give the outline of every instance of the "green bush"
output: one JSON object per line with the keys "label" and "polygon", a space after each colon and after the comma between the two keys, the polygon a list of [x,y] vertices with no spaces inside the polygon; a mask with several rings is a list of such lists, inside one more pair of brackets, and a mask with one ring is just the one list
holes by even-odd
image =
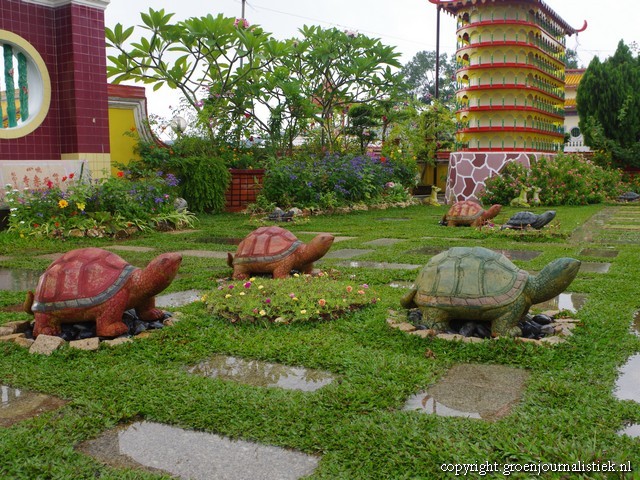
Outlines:
{"label": "green bush", "polygon": [[230,173],[224,162],[219,158],[194,156],[175,159],[170,166],[181,179],[181,194],[187,200],[190,210],[196,212],[219,212],[223,210],[225,205],[225,193],[230,181]]}
{"label": "green bush", "polygon": [[622,182],[621,172],[617,170],[604,168],[578,154],[560,154],[551,158],[545,157],[533,162],[530,170],[515,162],[511,162],[504,166],[500,174],[487,180],[483,191],[480,195],[480,200],[486,204],[492,204],[499,203],[507,206],[511,200],[516,197],[523,186],[541,188],[539,195],[543,205],[582,205],[599,203],[608,198],[616,197],[620,193]]}
{"label": "green bush", "polygon": [[267,166],[263,183],[262,194],[266,200],[282,207],[315,207],[328,208],[356,203],[372,204],[383,200],[390,188],[394,186],[394,197],[397,198],[398,185],[402,187],[412,186],[415,181],[415,168],[406,163],[365,156],[354,157],[333,155],[329,155],[321,158],[313,157],[281,158],[273,160]]}

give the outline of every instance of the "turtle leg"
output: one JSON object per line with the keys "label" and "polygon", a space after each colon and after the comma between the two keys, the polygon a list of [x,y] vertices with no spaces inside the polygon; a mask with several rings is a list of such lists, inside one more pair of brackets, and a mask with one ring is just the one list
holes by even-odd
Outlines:
{"label": "turtle leg", "polygon": [[449,316],[447,312],[443,310],[437,308],[431,307],[421,307],[422,315],[423,315],[422,324],[426,326],[431,329],[439,331],[446,331],[449,327]]}
{"label": "turtle leg", "polygon": [[274,269],[272,274],[274,279],[279,279],[288,278],[291,270],[290,266],[287,262],[287,264],[282,264],[278,266]]}
{"label": "turtle leg", "polygon": [[164,314],[163,310],[159,309],[155,307],[155,297],[151,297],[146,299],[141,300],[137,307],[135,307],[136,312],[141,320],[148,322],[159,320],[163,318]]}
{"label": "turtle leg", "polygon": [[100,337],[116,337],[128,332],[128,327],[122,320],[123,313],[126,309],[129,297],[129,293],[127,289],[122,289],[107,301],[98,307],[96,319],[96,335]]}
{"label": "turtle leg", "polygon": [[492,335],[495,336],[497,335],[507,337],[518,337],[522,335],[522,330],[517,325],[519,316],[514,316],[513,310],[505,313],[492,321]]}
{"label": "turtle leg", "polygon": [[35,320],[33,334],[34,338],[41,334],[54,336],[60,334],[61,330],[59,320],[55,316],[41,312],[36,312],[34,316]]}
{"label": "turtle leg", "polygon": [[237,280],[242,280],[247,279],[250,277],[249,272],[247,272],[243,269],[235,265],[234,270],[234,271],[232,275],[232,279]]}

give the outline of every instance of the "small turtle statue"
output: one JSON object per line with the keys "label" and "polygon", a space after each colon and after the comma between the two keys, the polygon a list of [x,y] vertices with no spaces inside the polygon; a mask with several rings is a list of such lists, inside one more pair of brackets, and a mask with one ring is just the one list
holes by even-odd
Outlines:
{"label": "small turtle statue", "polygon": [[82,321],[96,321],[96,334],[101,337],[114,337],[127,333],[128,327],[122,320],[124,311],[134,308],[141,319],[145,321],[152,321],[164,318],[164,311],[155,308],[155,296],[169,286],[177,273],[183,257],[177,253],[166,253],[154,258],[145,269],[136,268],[114,253],[98,248],[84,248],[69,251],[50,265],[40,277],[35,293],[29,291],[23,308],[26,312],[35,315],[34,338],[40,334],[57,335],[61,332],[60,324]]}
{"label": "small turtle statue", "polygon": [[326,254],[334,241],[334,236],[327,233],[322,233],[313,238],[307,245],[301,242],[294,234],[287,230],[276,226],[258,228],[245,237],[238,246],[235,257],[229,252],[227,264],[234,269],[232,279],[246,279],[253,273],[272,273],[273,278],[286,278],[293,269],[298,270],[304,273],[312,273],[313,263]]}
{"label": "small turtle statue", "polygon": [[467,200],[454,203],[449,210],[444,216],[439,224],[446,226],[465,226],[480,227],[499,214],[502,207],[500,204],[492,205],[488,210],[484,210],[480,204]]}
{"label": "small turtle statue", "polygon": [[529,211],[521,211],[513,215],[501,229],[519,229],[523,230],[529,227],[536,229],[540,229],[552,221],[556,215],[556,211],[547,211],[541,214],[536,214]]}
{"label": "small turtle statue", "polygon": [[640,194],[637,193],[632,191],[631,191],[621,194],[618,198],[619,201],[630,202],[640,199]]}
{"label": "small turtle statue", "polygon": [[580,267],[580,261],[572,258],[559,258],[549,264],[536,276],[518,268],[503,255],[482,247],[454,247],[431,258],[418,275],[414,288],[401,299],[401,305],[409,309],[419,307],[422,313],[422,323],[432,329],[443,331],[448,328],[450,320],[490,321],[492,335],[511,336],[520,336],[522,332],[518,325],[527,313],[531,305],[549,300],[566,289],[576,276]]}

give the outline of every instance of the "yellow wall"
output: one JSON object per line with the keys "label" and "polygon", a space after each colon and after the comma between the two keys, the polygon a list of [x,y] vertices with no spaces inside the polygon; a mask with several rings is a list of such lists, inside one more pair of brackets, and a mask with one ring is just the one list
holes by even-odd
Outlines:
{"label": "yellow wall", "polygon": [[[112,163],[121,163],[126,164],[133,159],[139,159],[138,155],[134,153],[134,148],[137,142],[137,133],[136,122],[133,109],[129,109],[115,108],[110,106],[109,111],[110,146]],[[110,170],[113,176],[119,169],[112,165]]]}

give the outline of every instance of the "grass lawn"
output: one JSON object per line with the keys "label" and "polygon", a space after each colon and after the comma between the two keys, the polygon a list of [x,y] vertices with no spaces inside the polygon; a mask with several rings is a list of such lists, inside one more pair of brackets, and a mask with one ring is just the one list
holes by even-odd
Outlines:
{"label": "grass lawn", "polygon": [[[64,348],[48,356],[33,355],[13,343],[0,343],[0,384],[54,395],[70,401],[62,408],[0,430],[0,479],[141,479],[164,478],[156,474],[108,467],[74,450],[74,446],[118,424],[141,419],[299,450],[323,457],[312,479],[420,479],[447,478],[440,465],[462,463],[516,463],[631,462],[636,472],[623,478],[640,478],[640,440],[616,434],[626,423],[640,423],[640,403],[618,400],[612,395],[619,368],[640,348],[640,338],[630,332],[631,319],[640,308],[640,230],[607,229],[597,224],[584,230],[585,235],[570,235],[592,217],[607,213],[613,218],[630,207],[602,205],[585,207],[558,207],[555,222],[542,233],[500,232],[438,226],[446,207],[419,206],[314,217],[284,226],[306,241],[322,230],[354,238],[334,244],[331,251],[348,248],[374,250],[355,259],[425,265],[430,255],[411,252],[422,247],[478,246],[543,252],[531,261],[513,261],[521,268],[538,271],[552,259],[564,256],[613,263],[607,274],[580,273],[568,290],[587,294],[587,302],[576,314],[581,323],[567,343],[555,346],[539,346],[502,338],[470,344],[414,337],[386,326],[387,310],[398,307],[403,291],[387,286],[392,281],[414,281],[418,271],[338,267],[339,259],[323,259],[318,266],[340,270],[345,278],[376,288],[382,301],[329,322],[266,326],[237,324],[209,315],[201,301],[181,308],[183,320],[148,337],[116,348],[101,347],[96,353]],[[407,398],[431,385],[457,363],[497,364],[522,368],[530,373],[522,400],[508,416],[496,422],[421,414],[401,410]],[[192,375],[185,369],[217,353],[330,371],[340,379],[313,393],[257,387]],[[165,251],[196,250],[236,251],[215,237],[243,237],[258,225],[239,213],[202,216],[195,232],[149,234],[116,243],[156,248],[153,252],[116,251],[135,266],[143,266],[156,255]],[[109,239],[37,239],[1,232],[0,253],[3,268],[43,270],[51,261],[33,257],[88,246],[108,246],[117,242]],[[232,274],[224,259],[185,256],[178,276],[166,292],[215,289],[218,279]],[[579,255],[584,248],[608,246],[620,251],[615,259]],[[0,291],[0,308],[22,303],[25,292]],[[546,478],[622,478],[610,473],[555,474]],[[30,318],[24,313],[0,312],[0,323]],[[389,246],[367,246],[365,242],[385,237],[403,240]],[[495,222],[504,223],[516,209],[505,208]],[[532,478],[531,474],[513,474],[512,478]]]}

